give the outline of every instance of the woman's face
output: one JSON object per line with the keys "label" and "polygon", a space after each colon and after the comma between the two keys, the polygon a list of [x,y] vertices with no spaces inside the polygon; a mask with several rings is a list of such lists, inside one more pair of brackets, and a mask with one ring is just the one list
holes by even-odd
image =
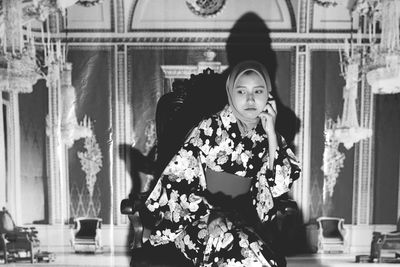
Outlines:
{"label": "woman's face", "polygon": [[253,71],[249,71],[239,76],[235,83],[231,96],[232,103],[240,114],[246,118],[251,119],[257,118],[259,114],[263,111],[267,103],[269,92],[263,79],[260,75]]}

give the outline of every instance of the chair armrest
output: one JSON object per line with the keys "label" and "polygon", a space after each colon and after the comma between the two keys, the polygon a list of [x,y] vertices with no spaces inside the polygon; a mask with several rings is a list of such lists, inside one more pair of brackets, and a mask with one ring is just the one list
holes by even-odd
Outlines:
{"label": "chair armrest", "polygon": [[120,210],[121,214],[129,215],[134,214],[136,210],[135,209],[134,204],[136,203],[130,199],[123,199],[120,204]]}
{"label": "chair armrest", "polygon": [[10,242],[23,241],[30,241],[28,233],[24,232],[10,232],[5,234],[5,239]]}
{"label": "chair armrest", "polygon": [[296,202],[288,197],[287,195],[282,195],[284,196],[279,197],[274,200],[274,204],[276,207],[277,211],[281,212],[280,213],[289,215],[290,214],[294,214],[298,212],[298,206]]}
{"label": "chair armrest", "polygon": [[123,199],[120,204],[120,210],[121,214],[130,215],[134,214],[137,211],[141,210],[144,206],[146,200],[149,195],[149,192],[142,192],[144,193],[140,193],[134,196],[133,199],[131,197],[127,199]]}

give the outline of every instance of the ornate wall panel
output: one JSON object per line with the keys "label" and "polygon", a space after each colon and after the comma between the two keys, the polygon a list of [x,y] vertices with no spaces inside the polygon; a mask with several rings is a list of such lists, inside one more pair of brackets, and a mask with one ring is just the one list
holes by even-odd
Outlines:
{"label": "ornate wall panel", "polygon": [[48,211],[45,202],[47,199],[47,181],[46,158],[46,135],[45,131],[46,126],[45,119],[48,112],[48,106],[47,89],[44,80],[40,80],[34,88],[32,93],[19,95],[21,146],[21,160],[24,164],[21,164],[21,185],[22,201],[24,204],[24,211],[22,214],[22,223],[31,223],[34,221],[47,222],[47,215]]}
{"label": "ornate wall panel", "polygon": [[114,32],[115,26],[114,4],[114,0],[104,0],[101,4],[89,7],[85,7],[78,5],[73,5],[67,9],[67,17],[64,21],[63,28],[68,30],[68,32]]}
{"label": "ornate wall panel", "polygon": [[9,133],[7,142],[8,148],[8,158],[7,167],[8,174],[7,178],[8,194],[8,209],[13,216],[16,224],[20,224],[22,221],[22,215],[21,184],[21,160],[20,139],[19,112],[19,100],[17,92],[11,92],[8,94],[8,106],[7,110],[8,133]]}
{"label": "ornate wall panel", "polygon": [[[319,216],[321,216],[323,211],[322,192],[324,177],[321,168],[323,163],[324,139],[324,126],[325,120],[330,118],[336,120],[338,116],[342,114],[342,89],[345,83],[344,79],[340,76],[339,59],[339,55],[337,51],[312,50],[311,55],[311,138],[310,161],[311,165],[310,174],[310,219],[314,219]],[[344,164],[337,179],[332,198],[332,210],[328,211],[328,215],[345,218],[346,223],[351,223],[352,219],[352,197],[354,158],[354,147],[349,150],[345,150],[343,146],[339,146],[340,151],[344,153],[346,158]]]}
{"label": "ornate wall panel", "polygon": [[[310,167],[308,156],[310,139],[309,141],[310,121],[309,105],[310,101],[309,82],[308,80],[309,76],[307,71],[309,64],[309,52],[304,45],[296,47],[294,52],[295,60],[295,72],[293,76],[295,84],[294,87],[295,89],[293,99],[295,113],[299,120],[299,130],[295,138],[295,153],[301,163],[302,173],[300,179],[293,185],[293,197],[300,207],[308,207],[310,199],[309,198],[309,178],[308,180]],[[306,222],[309,218],[309,210],[303,208],[303,217]]]}
{"label": "ornate wall panel", "polygon": [[8,198],[7,193],[7,136],[8,132],[7,125],[8,127],[7,118],[7,103],[5,97],[5,93],[0,93],[0,206],[6,206],[7,198]]}
{"label": "ornate wall panel", "polygon": [[[185,31],[194,30],[207,30],[211,31],[220,30],[230,30],[237,19],[246,13],[253,12],[261,17],[271,30],[291,31],[295,31],[295,21],[293,9],[290,1],[280,0],[271,0],[267,1],[259,0],[235,1],[227,1],[223,11],[215,17],[207,19],[193,14],[186,5],[185,1],[177,0],[154,0],[152,1],[134,1],[131,15],[130,30],[137,31],[154,31],[156,30],[164,32],[170,30],[181,30]],[[251,27],[251,23],[247,26]]]}
{"label": "ornate wall panel", "polygon": [[[314,1],[310,1],[309,5],[310,27],[310,31],[333,32],[349,32],[351,28],[351,19],[350,14],[345,4],[341,3],[334,7],[330,7],[326,8],[314,3]],[[353,23],[354,29],[357,27],[355,23]]]}
{"label": "ornate wall panel", "polygon": [[375,171],[373,175],[374,179],[374,185],[372,189],[374,193],[373,206],[373,212],[372,223],[377,224],[396,224],[398,219],[398,205],[397,201],[399,193],[399,174],[400,142],[399,136],[400,128],[400,94],[394,95],[378,95],[374,97],[374,102],[376,110],[375,116],[374,139],[375,145],[374,154],[375,158],[374,161]]}
{"label": "ornate wall panel", "polygon": [[68,59],[73,64],[72,79],[72,83],[75,88],[77,97],[76,114],[79,122],[86,115],[92,120],[97,143],[99,144],[102,154],[102,167],[99,173],[97,173],[97,179],[95,184],[93,197],[91,198],[86,187],[85,174],[81,169],[81,164],[76,152],[83,151],[84,138],[76,141],[72,147],[68,150],[69,172],[70,202],[70,216],[74,217],[84,215],[97,216],[103,219],[103,223],[110,223],[111,219],[111,214],[115,214],[114,209],[116,209],[112,196],[113,184],[113,178],[110,171],[112,159],[110,151],[112,144],[110,133],[112,131],[111,102],[112,93],[115,87],[115,79],[114,75],[115,65],[115,57],[113,47],[107,46],[81,47],[77,46],[70,46],[69,50]]}
{"label": "ornate wall panel", "polygon": [[[113,139],[114,143],[113,150],[114,157],[113,161],[115,182],[114,203],[119,204],[121,200],[127,197],[132,185],[129,173],[131,157],[130,156],[130,147],[132,140],[132,132],[131,128],[132,122],[132,100],[128,91],[127,84],[127,50],[125,45],[118,45],[116,51],[116,76],[117,86],[115,87],[114,96],[112,99],[113,117],[113,130],[114,128]],[[127,216],[123,215],[118,212],[116,212],[114,219],[115,224],[126,223],[127,221]]]}

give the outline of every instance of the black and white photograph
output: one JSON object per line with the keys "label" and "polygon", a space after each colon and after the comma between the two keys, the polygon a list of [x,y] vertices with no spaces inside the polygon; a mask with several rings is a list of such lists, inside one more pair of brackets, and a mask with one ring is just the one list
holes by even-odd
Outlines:
{"label": "black and white photograph", "polygon": [[289,267],[396,266],[400,263],[400,0],[0,0],[0,266],[115,267]]}

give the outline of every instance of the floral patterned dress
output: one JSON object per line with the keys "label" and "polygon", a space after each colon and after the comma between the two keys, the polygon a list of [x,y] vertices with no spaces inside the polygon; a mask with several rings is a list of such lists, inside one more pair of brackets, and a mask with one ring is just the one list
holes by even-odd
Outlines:
{"label": "floral patterned dress", "polygon": [[[273,170],[269,170],[268,140],[261,123],[246,136],[242,136],[239,130],[237,121],[228,105],[221,112],[201,122],[194,128],[184,144],[166,167],[152,192],[146,202],[147,209],[156,216],[158,223],[150,238],[151,245],[157,245],[174,242],[176,246],[187,258],[192,259],[196,266],[277,266],[273,253],[251,224],[255,221],[245,219],[249,217],[241,211],[254,211],[255,216],[259,222],[267,222],[275,217],[274,198],[288,192],[292,184],[299,176],[300,170],[299,165],[290,149],[286,145],[283,139],[278,141],[280,145],[275,154],[274,166]],[[226,201],[214,201],[208,192],[205,174],[207,167],[213,171],[230,173],[251,180],[251,186],[248,194]],[[218,237],[210,235],[207,228],[211,217],[223,213],[229,229]],[[216,203],[226,203],[221,205]]]}

